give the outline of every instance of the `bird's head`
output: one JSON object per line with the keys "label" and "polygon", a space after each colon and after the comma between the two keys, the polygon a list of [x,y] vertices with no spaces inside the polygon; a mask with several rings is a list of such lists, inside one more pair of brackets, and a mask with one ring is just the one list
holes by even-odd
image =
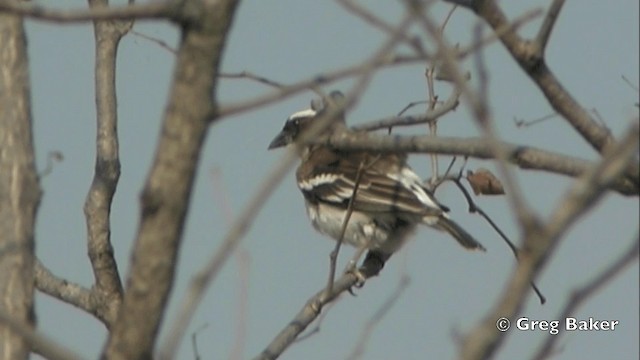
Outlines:
{"label": "bird's head", "polygon": [[[310,108],[295,113],[288,117],[281,131],[271,142],[268,148],[269,150],[287,146],[294,143],[306,131],[311,128],[317,119],[323,119],[325,114],[328,114],[328,110],[334,108],[344,108],[344,95],[338,91],[334,91],[329,95],[329,99],[323,99],[320,105],[318,101],[312,101]],[[344,118],[343,111],[340,111],[331,125],[328,126],[319,136],[330,134],[334,130],[336,126],[344,126]]]}

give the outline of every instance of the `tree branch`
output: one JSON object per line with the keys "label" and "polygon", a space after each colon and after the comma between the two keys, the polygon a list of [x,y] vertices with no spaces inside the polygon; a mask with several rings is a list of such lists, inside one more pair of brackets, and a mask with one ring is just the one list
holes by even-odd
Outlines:
{"label": "tree branch", "polygon": [[438,119],[451,111],[455,110],[459,102],[460,93],[456,90],[454,90],[446,101],[436,108],[430,110],[425,114],[410,116],[395,116],[378,120],[360,125],[353,126],[353,130],[361,130],[370,131],[384,128],[388,128],[398,126],[408,126],[432,122]]}
{"label": "tree branch", "polygon": [[[360,66],[360,77],[351,92],[347,94],[343,103],[331,108],[308,129],[300,137],[296,146],[287,153],[285,157],[263,184],[252,201],[232,225],[224,240],[205,266],[194,277],[183,299],[177,320],[170,329],[169,334],[160,352],[160,358],[174,358],[175,352],[193,315],[205,292],[215,278],[219,270],[235,249],[248,229],[250,223],[255,217],[260,209],[275,187],[282,179],[289,168],[293,165],[301,146],[327,128],[337,117],[342,116],[347,109],[355,105],[360,94],[364,91],[372,76],[380,59],[391,51],[398,41],[400,35],[396,35],[387,41],[370,60]],[[413,17],[407,15],[398,28],[397,34],[402,33],[411,23]]]}
{"label": "tree branch", "polygon": [[[20,321],[0,310],[0,323],[10,328],[27,343],[32,351],[50,360],[80,360],[82,357],[63,347],[32,328],[31,325]],[[17,358],[9,358],[13,360]]]}
{"label": "tree branch", "polygon": [[27,2],[8,0],[4,0],[0,2],[0,14],[1,12],[57,23],[64,23],[85,22],[97,20],[123,20],[146,19],[167,19],[178,18],[184,1],[180,0],[173,0],[157,2],[151,2],[139,4],[131,4],[124,6],[102,7],[94,7],[87,9],[63,10],[51,9],[31,2]]}
{"label": "tree branch", "polygon": [[552,32],[554,25],[555,25],[565,0],[554,0],[549,9],[546,16],[544,21],[540,28],[535,40],[535,41],[541,49],[543,56]]}
{"label": "tree branch", "polygon": [[[36,216],[42,192],[35,165],[33,140],[29,70],[25,32],[22,18],[0,13],[0,94],[0,313],[11,315],[12,319],[23,325],[25,329],[35,326],[34,301],[34,233]],[[27,359],[29,352],[29,348],[21,332],[14,327],[0,324],[0,359]]]}
{"label": "tree branch", "polygon": [[[626,268],[638,259],[640,248],[640,237],[636,234],[636,238],[625,252],[592,280],[572,292],[570,297],[557,319],[565,319],[572,315],[579,307],[600,290],[607,285]],[[537,353],[531,359],[541,360],[549,358],[560,336],[560,332],[565,331],[563,326],[558,327],[559,333],[552,336],[548,336],[544,342],[539,348]]]}
{"label": "tree branch", "polygon": [[569,192],[559,203],[555,210],[551,214],[546,224],[539,224],[526,234],[517,267],[493,309],[487,315],[464,339],[461,345],[460,359],[483,359],[490,358],[503,342],[505,338],[504,334],[496,330],[496,320],[502,317],[513,318],[521,311],[529,288],[529,284],[542,269],[565,233],[569,227],[580,215],[591,208],[600,197],[604,194],[609,183],[623,174],[627,167],[629,162],[634,161],[638,147],[638,127],[636,123],[627,133],[624,139],[610,148],[600,162],[576,180]]}
{"label": "tree branch", "polygon": [[97,296],[89,289],[56,276],[38,260],[36,260],[35,271],[35,285],[38,290],[57,299],[79,308],[86,312],[95,316],[100,320],[107,324],[107,320],[103,318],[105,314],[97,309],[100,307],[96,304]]}
{"label": "tree branch", "polygon": [[327,294],[326,290],[326,286],[310,298],[289,324],[276,336],[262,353],[255,357],[254,360],[272,360],[278,358],[295,340],[321,313],[323,307],[344,292],[349,290],[359,281],[354,273],[345,273],[332,285],[332,294]]}
{"label": "tree branch", "polygon": [[[538,41],[531,42],[521,38],[515,31],[504,32],[500,37],[503,44],[521,67],[537,85],[555,111],[563,116],[576,131],[597,151],[601,153],[615,140],[607,129],[599,125],[589,114],[571,95],[562,85],[545,63],[543,46],[547,44],[554,20],[561,8],[563,1],[555,0],[538,35]],[[507,25],[508,21],[504,13],[494,0],[476,0],[473,10],[495,30],[503,28]]]}
{"label": "tree branch", "polygon": [[[87,230],[87,246],[95,280],[94,295],[100,298],[96,311],[100,314],[98,318],[104,321],[108,329],[115,320],[121,303],[123,289],[110,238],[111,231],[110,224],[111,206],[120,175],[119,147],[117,129],[116,65],[117,50],[120,39],[132,28],[132,21],[101,21],[95,20],[94,25],[95,47],[95,83],[96,119],[97,123],[95,171],[93,180],[85,200],[84,208]],[[108,4],[108,0],[88,0],[92,9],[105,8]]]}
{"label": "tree branch", "polygon": [[132,359],[151,358],[159,327],[163,318],[169,294],[171,290],[177,265],[177,258],[199,158],[210,123],[218,118],[216,96],[218,74],[224,48],[237,6],[238,0],[225,0],[205,2],[186,0],[187,4],[201,9],[197,22],[183,28],[170,95],[154,160],[141,195],[141,210],[139,227],[133,250],[129,276],[123,302],[102,356],[109,359]]}
{"label": "tree branch", "polygon": [[[493,159],[494,155],[491,146],[485,138],[465,138],[418,136],[379,135],[371,133],[367,134],[346,136],[338,133],[322,143],[338,149],[355,151],[360,150],[391,152],[434,153],[446,155],[454,155],[467,156],[482,159]],[[524,169],[544,171],[574,177],[580,176],[592,167],[595,163],[585,160],[552,152],[534,147],[524,146],[503,142],[499,146],[506,152],[508,162]],[[609,186],[622,194],[629,196],[638,196],[640,192],[640,184],[632,182],[627,179],[617,179]]]}
{"label": "tree branch", "polygon": [[[261,96],[254,99],[244,101],[234,104],[223,106],[218,110],[218,117],[225,117],[256,109],[263,106],[288,98],[302,91],[310,89],[321,85],[325,85],[349,77],[356,76],[362,72],[363,66],[362,62],[353,65],[324,74],[320,74],[308,79],[306,79]],[[385,57],[378,59],[372,66],[378,68],[395,65],[408,65],[418,63],[426,60],[420,56],[404,56],[387,54]]]}

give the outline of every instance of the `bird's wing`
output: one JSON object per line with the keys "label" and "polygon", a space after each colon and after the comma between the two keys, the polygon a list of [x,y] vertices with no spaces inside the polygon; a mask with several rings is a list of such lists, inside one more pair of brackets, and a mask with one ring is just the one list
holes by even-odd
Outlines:
{"label": "bird's wing", "polygon": [[330,203],[339,206],[347,207],[354,194],[354,188],[358,182],[358,187],[352,210],[372,212],[395,212],[418,216],[441,215],[447,209],[438,203],[429,191],[422,186],[420,178],[408,167],[404,156],[392,154],[347,153],[340,153],[328,150],[320,150],[310,154],[309,159],[302,164],[297,173],[298,185],[308,199]]}

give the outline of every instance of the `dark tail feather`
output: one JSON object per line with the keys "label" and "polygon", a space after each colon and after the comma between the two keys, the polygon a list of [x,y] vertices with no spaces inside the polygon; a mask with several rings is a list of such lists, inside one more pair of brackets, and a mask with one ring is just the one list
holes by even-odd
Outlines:
{"label": "dark tail feather", "polygon": [[470,234],[460,226],[452,220],[441,216],[438,220],[437,225],[438,227],[452,235],[462,246],[468,249],[486,251],[482,244],[481,244]]}

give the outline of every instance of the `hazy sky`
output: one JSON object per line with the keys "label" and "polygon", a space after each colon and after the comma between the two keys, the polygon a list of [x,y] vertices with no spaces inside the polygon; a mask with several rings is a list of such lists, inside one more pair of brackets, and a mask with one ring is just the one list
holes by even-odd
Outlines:
{"label": "hazy sky", "polygon": [[[424,228],[388,263],[380,277],[368,281],[355,297],[345,296],[329,309],[318,334],[288,349],[282,359],[341,359],[352,351],[366,323],[394,291],[405,271],[412,283],[371,334],[363,359],[444,359],[456,356],[455,336],[473,327],[493,305],[514,267],[514,259],[506,245],[481,218],[467,213],[464,198],[449,184],[437,190],[439,200],[453,209],[452,216],[483,243],[488,253],[468,253],[445,234]],[[37,255],[56,274],[89,287],[94,282],[86,251],[86,233],[82,206],[92,178],[95,152],[94,57],[92,27],[51,25],[30,21],[27,26],[31,73],[36,152],[39,167],[44,169],[47,152],[60,150],[66,159],[42,180],[44,194],[37,221]],[[226,265],[199,308],[188,333],[207,325],[197,336],[202,359],[228,358],[240,327],[245,326],[243,359],[257,355],[310,297],[325,284],[333,243],[314,231],[307,220],[292,172],[276,191],[251,228],[235,258]],[[244,1],[239,8],[224,59],[224,72],[250,71],[284,83],[291,83],[365,60],[381,45],[386,36],[345,11],[333,1]],[[227,119],[212,127],[204,150],[183,240],[176,285],[164,325],[174,322],[175,308],[191,276],[211,255],[225,235],[230,222],[250,200],[260,182],[282,155],[265,149],[288,115],[307,106],[314,94],[307,92],[282,102]],[[609,1],[567,1],[547,49],[548,64],[569,91],[587,109],[596,109],[614,134],[619,135],[638,114],[638,94],[621,79],[622,74],[638,85],[639,69],[638,0]],[[126,277],[130,252],[138,221],[138,198],[156,145],[175,56],[157,45],[134,35],[123,39],[118,61],[119,126],[122,174],[113,205],[112,240],[122,276]],[[638,199],[611,194],[570,230],[537,282],[549,301],[542,307],[532,294],[522,315],[537,320],[555,320],[570,291],[588,281],[626,248],[638,227]],[[512,118],[535,119],[553,112],[542,95],[498,43],[485,50],[490,79],[490,106],[501,136],[509,142],[527,144],[593,160],[598,156],[565,121],[555,118],[529,128],[516,128]],[[620,320],[614,332],[572,332],[560,338],[562,359],[593,358],[626,359],[638,358],[638,266],[637,262],[575,313],[581,319]],[[351,124],[393,115],[410,102],[425,99],[424,64],[387,70],[377,74],[357,107],[348,116]],[[96,358],[107,335],[103,325],[92,317],[45,295],[37,296],[38,325],[47,334],[85,356]],[[537,172],[516,172],[529,204],[544,218],[554,208],[573,180]],[[546,331],[511,331],[499,360],[526,358],[549,335]],[[515,242],[519,243],[517,226],[504,198],[483,197],[477,202]],[[248,99],[271,90],[248,80],[222,80],[218,92],[223,104]],[[471,136],[478,134],[463,105],[439,122],[440,135]],[[450,43],[469,44],[476,21],[466,10],[457,10],[445,30]],[[165,23],[139,22],[133,29],[176,46],[178,31]],[[404,12],[398,1],[370,5],[389,22],[396,23]],[[549,1],[502,2],[511,18],[537,6],[547,6]],[[430,176],[428,156],[412,156],[412,163],[421,176]],[[179,351],[180,359],[194,358],[188,337]],[[432,18],[443,19],[449,5],[440,4],[432,9]],[[56,1],[55,6],[85,6],[83,1]],[[493,163],[473,160],[468,166],[493,168]],[[248,282],[248,302],[242,303],[243,283]],[[437,92],[444,98],[450,89],[445,85],[438,85]],[[540,23],[539,19],[523,31],[531,35]],[[350,81],[327,88],[349,90]],[[344,262],[353,251],[344,247],[340,259]],[[473,62],[464,67],[473,71]]]}

